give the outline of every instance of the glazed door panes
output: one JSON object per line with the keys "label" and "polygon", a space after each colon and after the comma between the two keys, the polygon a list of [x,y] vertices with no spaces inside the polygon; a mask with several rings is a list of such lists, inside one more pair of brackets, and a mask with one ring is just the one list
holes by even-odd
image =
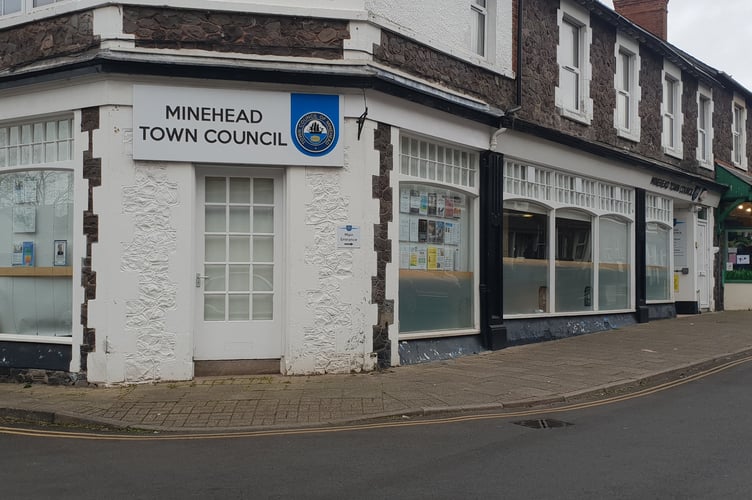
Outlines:
{"label": "glazed door panes", "polygon": [[278,311],[278,299],[281,282],[277,258],[280,242],[280,179],[272,175],[256,177],[244,176],[218,176],[212,172],[199,180],[199,222],[201,242],[197,254],[202,272],[196,274],[196,285],[200,290],[200,308],[197,312],[196,359],[255,359],[276,358],[281,355],[281,324]]}
{"label": "glazed door panes", "polygon": [[204,242],[205,246],[204,267],[204,321],[273,320],[274,269],[274,180],[260,178],[206,177],[205,221]]}

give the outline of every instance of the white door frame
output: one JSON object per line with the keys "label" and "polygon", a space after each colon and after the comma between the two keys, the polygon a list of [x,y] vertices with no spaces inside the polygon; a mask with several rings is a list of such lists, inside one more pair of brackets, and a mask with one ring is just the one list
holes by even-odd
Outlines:
{"label": "white door frame", "polygon": [[[196,181],[194,210],[195,218],[193,261],[191,283],[198,284],[194,288],[194,343],[193,353],[195,360],[268,359],[278,359],[283,357],[285,343],[283,302],[285,278],[285,234],[284,169],[263,167],[212,166],[201,165],[195,167],[195,177]],[[272,302],[273,320],[267,321],[254,320],[240,321],[204,321],[204,291],[205,281],[204,256],[205,250],[204,231],[205,227],[204,212],[205,177],[229,177],[274,178],[273,212],[274,216],[273,241],[273,297]],[[255,339],[248,336],[254,326],[271,329],[265,330],[261,338]],[[252,288],[253,272],[250,276]]]}

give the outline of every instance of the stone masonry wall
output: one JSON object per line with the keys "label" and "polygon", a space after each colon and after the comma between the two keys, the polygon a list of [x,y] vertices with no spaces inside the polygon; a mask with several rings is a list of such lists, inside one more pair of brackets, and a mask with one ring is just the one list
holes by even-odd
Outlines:
{"label": "stone masonry wall", "polygon": [[391,142],[391,127],[380,123],[374,133],[374,149],[379,152],[379,176],[372,176],[372,197],[380,201],[380,219],[379,224],[374,225],[374,249],[377,253],[377,275],[372,277],[372,303],[378,304],[378,323],[373,326],[373,348],[378,357],[379,366],[384,367],[390,365],[391,349],[388,333],[388,326],[394,323],[394,300],[386,300],[386,265],[392,261],[392,242],[388,237],[388,225],[393,219],[393,195],[390,178],[393,164],[393,146]]}
{"label": "stone masonry wall", "polygon": [[594,16],[589,17],[593,35],[590,53],[592,72],[590,96],[593,100],[593,120],[589,126],[563,117],[555,111],[555,90],[559,78],[556,57],[558,41],[557,10],[559,3],[549,0],[527,0],[524,5],[523,30],[523,88],[522,109],[516,115],[522,118],[585,140],[606,144],[691,171],[712,177],[712,172],[698,168],[695,158],[697,105],[696,101],[697,81],[689,75],[683,74],[682,104],[685,117],[683,126],[684,160],[680,160],[664,154],[661,146],[662,120],[661,114],[663,57],[641,46],[640,84],[642,93],[639,108],[641,131],[639,143],[618,137],[613,122],[615,103],[614,77],[615,65],[614,47],[616,40],[615,28]]}
{"label": "stone masonry wall", "polygon": [[83,52],[99,45],[99,37],[93,35],[93,13],[88,11],[40,20],[10,28],[0,31],[0,70],[16,69],[37,61]]}
{"label": "stone masonry wall", "polygon": [[733,117],[732,112],[733,94],[723,89],[713,88],[713,127],[714,131],[713,154],[715,158],[731,166],[733,145],[733,139],[731,134]]}
{"label": "stone masonry wall", "polygon": [[477,97],[497,107],[508,108],[515,102],[515,81],[482,68],[465,62],[386,30],[382,29],[380,45],[374,47],[374,60],[426,80],[434,82],[460,92]]}
{"label": "stone masonry wall", "polygon": [[125,6],[123,14],[123,28],[125,33],[135,35],[137,47],[180,49],[199,49],[211,51],[266,55],[312,57],[326,59],[341,59],[343,55],[343,41],[349,38],[347,21],[328,20],[298,17],[272,16],[236,13]]}

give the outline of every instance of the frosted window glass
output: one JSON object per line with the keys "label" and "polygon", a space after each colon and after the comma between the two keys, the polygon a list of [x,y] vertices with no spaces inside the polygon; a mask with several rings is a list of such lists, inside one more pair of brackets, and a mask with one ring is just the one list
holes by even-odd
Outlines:
{"label": "frosted window glass", "polygon": [[273,320],[273,295],[267,294],[253,294],[253,320]]}
{"label": "frosted window glass", "polygon": [[205,232],[226,232],[225,208],[224,206],[207,206],[205,209]]}
{"label": "frosted window glass", "polygon": [[58,139],[57,134],[57,127],[56,122],[52,121],[54,122],[47,122],[46,125],[46,135],[45,139],[48,141],[55,141]]}
{"label": "frosted window glass", "polygon": [[205,194],[206,202],[211,203],[225,203],[226,197],[225,178],[221,178],[207,177],[205,180]]}
{"label": "frosted window glass", "polygon": [[225,295],[204,295],[204,321],[225,321]]}
{"label": "frosted window glass", "polygon": [[250,178],[230,178],[230,203],[250,203]]}
{"label": "frosted window glass", "polygon": [[58,128],[59,132],[58,135],[58,139],[64,139],[71,138],[70,128],[71,120],[62,120],[58,122]]}
{"label": "frosted window glass", "polygon": [[225,236],[207,236],[205,238],[205,261],[210,262],[224,262],[226,258],[225,240]]}
{"label": "frosted window glass", "polygon": [[8,142],[8,129],[6,128],[0,128],[0,147],[7,146]]}
{"label": "frosted window glass", "polygon": [[254,207],[253,212],[253,233],[273,233],[274,229],[273,218],[273,207]]}
{"label": "frosted window glass", "polygon": [[253,265],[253,291],[273,291],[273,266],[263,265]]}
{"label": "frosted window glass", "polygon": [[274,188],[273,179],[260,179],[254,179],[253,196],[253,203],[258,204],[274,204]]}
{"label": "frosted window glass", "polygon": [[251,260],[250,251],[250,236],[229,236],[229,260],[232,262],[248,262]]}
{"label": "frosted window glass", "polygon": [[229,209],[229,232],[241,232],[246,233],[250,232],[250,216],[249,207],[231,207]]}
{"label": "frosted window glass", "polygon": [[230,265],[229,270],[230,274],[229,279],[229,291],[250,291],[250,265]]}
{"label": "frosted window glass", "polygon": [[205,270],[204,291],[225,291],[225,265],[205,265]]}
{"label": "frosted window glass", "polygon": [[228,298],[228,312],[229,320],[241,321],[250,319],[250,295],[246,294],[241,295],[230,295]]}
{"label": "frosted window glass", "polygon": [[273,262],[274,242],[272,237],[254,237],[253,242],[253,260],[256,262]]}
{"label": "frosted window glass", "polygon": [[629,307],[630,299],[630,272],[628,251],[629,247],[629,225],[625,222],[602,217],[600,223],[599,306],[599,310],[625,309]]}
{"label": "frosted window glass", "polygon": [[[44,145],[45,151],[45,157],[48,162],[57,160],[58,158],[57,151],[58,153],[58,147],[57,143],[53,142],[51,143],[47,143]],[[68,158],[60,158],[61,161]]]}

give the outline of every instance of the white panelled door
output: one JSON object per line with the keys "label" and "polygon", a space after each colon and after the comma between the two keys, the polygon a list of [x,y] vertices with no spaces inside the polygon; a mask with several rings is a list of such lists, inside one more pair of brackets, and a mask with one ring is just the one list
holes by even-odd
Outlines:
{"label": "white panelled door", "polygon": [[195,316],[194,358],[199,360],[262,359],[280,358],[282,351],[282,336],[280,310],[282,231],[282,175],[272,170],[242,169],[223,169],[218,167],[197,171],[197,229],[195,282],[197,297]]}
{"label": "white panelled door", "polygon": [[698,220],[697,225],[696,263],[697,267],[698,307],[702,309],[708,309],[710,304],[709,272],[707,231],[707,222],[703,220]]}

